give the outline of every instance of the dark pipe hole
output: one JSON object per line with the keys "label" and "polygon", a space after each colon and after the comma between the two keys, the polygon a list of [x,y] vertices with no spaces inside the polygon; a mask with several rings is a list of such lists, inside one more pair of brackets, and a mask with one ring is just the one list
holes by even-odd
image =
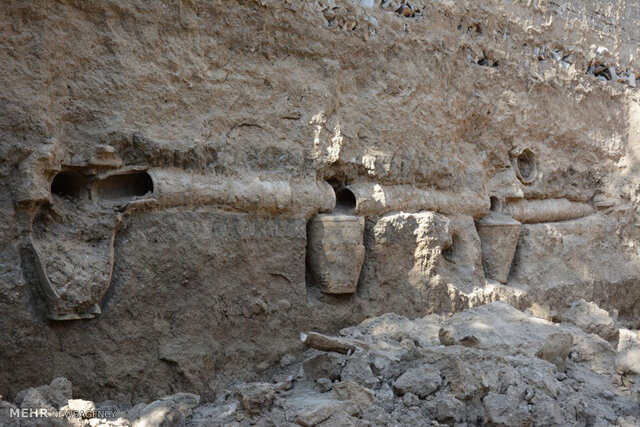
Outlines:
{"label": "dark pipe hole", "polygon": [[336,205],[335,212],[340,213],[351,214],[355,212],[356,204],[356,200],[355,196],[352,191],[345,187],[336,190]]}
{"label": "dark pipe hole", "polygon": [[537,173],[536,160],[535,155],[530,149],[525,149],[517,158],[517,167],[518,177],[523,183],[528,184],[534,181],[536,177]]}
{"label": "dark pipe hole", "polygon": [[58,196],[73,198],[83,198],[86,194],[86,182],[83,176],[79,173],[75,171],[70,170],[68,171],[62,171],[55,176],[51,184],[51,193]]}
{"label": "dark pipe hole", "polygon": [[454,255],[453,246],[451,246],[442,250],[442,255],[446,260],[451,262],[452,261],[454,260]]}
{"label": "dark pipe hole", "polygon": [[460,240],[457,234],[454,233],[452,236],[452,241],[451,245],[447,247],[442,249],[441,254],[447,261],[454,263],[456,262],[457,252],[460,247]]}
{"label": "dark pipe hole", "polygon": [[499,212],[501,208],[501,204],[498,198],[494,196],[491,196],[490,199],[490,210],[493,212]]}
{"label": "dark pipe hole", "polygon": [[98,200],[103,199],[109,200],[113,199],[130,198],[138,196],[142,196],[153,192],[154,187],[152,177],[145,171],[136,172],[110,176],[95,183],[92,191],[94,198]]}

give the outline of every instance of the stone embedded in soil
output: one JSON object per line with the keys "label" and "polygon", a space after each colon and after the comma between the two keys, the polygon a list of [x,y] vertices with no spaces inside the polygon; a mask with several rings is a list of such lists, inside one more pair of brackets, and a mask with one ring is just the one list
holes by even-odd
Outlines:
{"label": "stone embedded in soil", "polygon": [[331,380],[336,380],[340,378],[344,365],[346,362],[346,358],[334,353],[320,353],[307,358],[303,363],[303,368],[306,376],[311,380],[315,381],[321,378],[327,378]]}
{"label": "stone embedded in soil", "polygon": [[567,333],[554,333],[547,337],[541,349],[536,354],[537,357],[555,364],[561,369],[565,368],[567,358],[570,354],[573,343],[573,339],[571,335]]}
{"label": "stone embedded in soil", "polygon": [[640,375],[640,349],[629,349],[631,350],[626,350],[619,354],[615,362],[615,368],[618,373],[623,374],[627,374]]}
{"label": "stone embedded in soil", "polygon": [[257,414],[268,409],[272,403],[275,396],[272,384],[266,383],[259,383],[255,382],[241,385],[237,387],[237,394],[244,410],[250,414]]}
{"label": "stone embedded in soil", "polygon": [[561,315],[561,319],[575,324],[587,332],[596,334],[616,346],[619,339],[619,332],[608,312],[598,307],[595,303],[591,303],[581,299],[572,304],[570,308]]}
{"label": "stone embedded in soil", "polygon": [[422,367],[414,368],[405,372],[393,383],[393,387],[396,393],[401,396],[407,393],[412,393],[423,399],[425,398],[437,390],[442,385],[442,379],[439,371],[434,369],[430,366],[424,366]]}

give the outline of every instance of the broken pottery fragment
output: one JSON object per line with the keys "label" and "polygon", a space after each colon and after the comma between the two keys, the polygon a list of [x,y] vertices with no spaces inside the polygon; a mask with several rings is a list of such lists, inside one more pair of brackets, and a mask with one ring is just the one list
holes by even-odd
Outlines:
{"label": "broken pottery fragment", "polygon": [[100,303],[110,285],[113,269],[115,233],[122,218],[109,207],[96,207],[86,195],[86,187],[80,174],[63,172],[57,176],[63,176],[65,180],[54,180],[52,186],[52,203],[42,205],[34,216],[31,235],[22,249],[24,267],[31,282],[39,284],[40,293],[46,302],[48,318],[54,320],[65,320],[88,319],[100,314]]}
{"label": "broken pottery fragment", "polygon": [[[31,233],[22,246],[21,251],[25,276],[45,302],[47,318],[58,321],[95,318],[101,312],[100,303],[108,290],[112,279],[116,233],[123,217],[116,207],[122,207],[135,198],[153,192],[153,182],[145,170],[126,171],[96,179],[90,170],[75,167],[62,170],[53,177],[50,184],[50,194],[47,202],[38,205],[31,219]],[[113,150],[103,146],[100,151],[113,154]]]}
{"label": "broken pottery fragment", "polygon": [[315,349],[323,351],[329,351],[347,354],[355,351],[358,347],[363,348],[369,347],[365,343],[353,340],[329,336],[314,332],[309,332],[307,333],[301,333],[300,338],[302,342]]}
{"label": "broken pottery fragment", "polygon": [[315,285],[319,287],[322,292],[332,294],[355,293],[359,275],[364,260],[365,250],[363,244],[364,218],[350,215],[340,215],[320,214],[309,221],[308,230],[307,263],[311,274],[311,278]]}
{"label": "broken pottery fragment", "polygon": [[483,264],[486,277],[496,280],[501,283],[506,283],[510,269],[515,253],[520,233],[521,223],[506,215],[491,211],[490,215],[477,221],[476,226],[481,241]]}

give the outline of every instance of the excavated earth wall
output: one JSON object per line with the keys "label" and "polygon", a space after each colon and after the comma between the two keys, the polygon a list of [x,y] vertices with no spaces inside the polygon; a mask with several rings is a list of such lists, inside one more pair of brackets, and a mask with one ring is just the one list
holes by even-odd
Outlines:
{"label": "excavated earth wall", "polygon": [[632,1],[418,1],[408,6],[392,1],[57,1],[8,0],[0,3],[0,325],[0,393],[11,399],[20,390],[66,376],[80,396],[134,403],[181,391],[198,393],[206,400],[234,379],[258,381],[286,354],[301,353],[300,330],[332,333],[372,316],[392,312],[411,318],[456,311],[500,299],[553,321],[579,298],[599,304],[630,330],[640,328],[639,303],[640,90],[635,83],[640,74],[640,11]]}

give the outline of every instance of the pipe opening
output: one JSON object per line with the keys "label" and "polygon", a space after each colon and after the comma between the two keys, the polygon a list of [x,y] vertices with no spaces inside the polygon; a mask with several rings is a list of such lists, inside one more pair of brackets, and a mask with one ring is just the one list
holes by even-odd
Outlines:
{"label": "pipe opening", "polygon": [[352,214],[355,212],[356,204],[356,199],[354,193],[346,187],[343,187],[335,191],[336,197],[336,206],[334,212],[344,214]]}
{"label": "pipe opening", "polygon": [[454,233],[452,236],[452,240],[450,245],[446,247],[442,248],[441,254],[446,261],[450,262],[455,263],[457,256],[457,252],[460,248],[459,247],[461,243],[458,235]]}
{"label": "pipe opening", "polygon": [[495,196],[491,196],[490,199],[490,211],[495,212],[500,212],[501,208],[501,204],[500,200],[496,197]]}
{"label": "pipe opening", "polygon": [[63,171],[57,174],[52,181],[51,186],[51,193],[60,197],[77,198],[83,198],[87,195],[87,190],[85,178],[78,172],[71,170]]}
{"label": "pipe opening", "polygon": [[134,172],[110,176],[96,182],[92,189],[92,195],[95,200],[111,200],[136,197],[145,195],[153,192],[154,188],[153,181],[150,175],[145,171]]}
{"label": "pipe opening", "polygon": [[518,156],[516,160],[516,172],[517,176],[521,182],[525,184],[529,184],[533,182],[536,178],[537,174],[537,168],[535,154],[529,149],[524,149]]}

